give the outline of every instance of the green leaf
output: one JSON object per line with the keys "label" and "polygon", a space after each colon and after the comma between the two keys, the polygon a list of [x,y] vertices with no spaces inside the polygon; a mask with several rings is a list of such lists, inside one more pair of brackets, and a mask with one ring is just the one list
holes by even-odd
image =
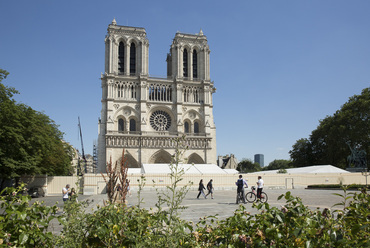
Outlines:
{"label": "green leaf", "polygon": [[27,234],[23,232],[22,232],[19,237],[19,244],[23,245],[23,244],[27,242],[28,238],[28,234]]}
{"label": "green leaf", "polygon": [[283,220],[280,215],[277,215],[276,218],[280,223],[283,223]]}

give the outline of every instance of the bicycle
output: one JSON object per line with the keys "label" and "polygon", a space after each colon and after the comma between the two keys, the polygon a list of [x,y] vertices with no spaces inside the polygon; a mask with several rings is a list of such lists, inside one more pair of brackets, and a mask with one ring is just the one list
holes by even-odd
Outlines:
{"label": "bicycle", "polygon": [[255,190],[256,190],[255,186],[252,186],[251,188],[251,192],[249,192],[245,195],[245,199],[250,203],[252,203],[256,201],[257,200],[258,200],[262,203],[263,203],[267,202],[268,198],[267,194],[265,192],[261,192],[261,196],[262,197],[258,198]]}

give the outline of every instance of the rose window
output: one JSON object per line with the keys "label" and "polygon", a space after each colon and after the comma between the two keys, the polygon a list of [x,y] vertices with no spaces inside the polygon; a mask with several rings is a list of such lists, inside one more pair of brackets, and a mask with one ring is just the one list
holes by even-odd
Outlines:
{"label": "rose window", "polygon": [[154,129],[157,131],[167,131],[171,125],[171,119],[170,115],[166,112],[161,110],[156,110],[158,111],[153,112],[151,116],[150,117],[150,123],[153,129]]}

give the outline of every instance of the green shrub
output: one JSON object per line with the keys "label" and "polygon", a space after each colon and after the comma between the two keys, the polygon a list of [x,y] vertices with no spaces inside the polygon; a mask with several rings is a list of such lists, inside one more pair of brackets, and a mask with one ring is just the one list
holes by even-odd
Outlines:
{"label": "green shrub", "polygon": [[44,246],[49,247],[53,247],[53,234],[48,230],[49,224],[53,218],[54,219],[58,209],[56,206],[46,206],[37,201],[31,205],[29,204],[30,196],[19,194],[19,193],[24,191],[24,184],[17,188],[7,188],[1,192],[0,200],[1,204],[0,225],[0,246],[25,247],[39,247]]}
{"label": "green shrub", "polygon": [[[328,209],[312,211],[308,207],[303,205],[301,199],[297,197],[293,197],[289,191],[285,195],[281,195],[278,199],[285,198],[286,204],[279,209],[271,206],[267,203],[254,204],[253,206],[261,211],[253,216],[246,212],[244,206],[240,206],[233,216],[221,221],[217,221],[215,225],[205,224],[205,221],[198,223],[198,229],[192,234],[195,241],[202,247],[310,247],[370,247],[369,235],[370,233],[370,211],[368,207],[370,203],[370,196],[364,192],[358,194],[354,194],[349,206],[345,207],[345,202],[343,211],[339,211],[337,219]],[[347,200],[350,199],[346,193],[342,197]]]}

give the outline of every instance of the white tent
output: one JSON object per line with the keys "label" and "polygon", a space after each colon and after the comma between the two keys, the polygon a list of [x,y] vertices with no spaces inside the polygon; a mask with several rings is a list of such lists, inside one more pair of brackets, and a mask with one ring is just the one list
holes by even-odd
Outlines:
{"label": "white tent", "polygon": [[[309,174],[316,173],[351,173],[347,171],[331,165],[315,165],[313,166],[309,166],[297,168],[286,169],[288,175],[289,174],[304,174],[311,173]],[[269,170],[267,171],[263,171],[251,173],[252,174],[258,173],[259,174],[273,174],[278,172],[278,170]]]}

